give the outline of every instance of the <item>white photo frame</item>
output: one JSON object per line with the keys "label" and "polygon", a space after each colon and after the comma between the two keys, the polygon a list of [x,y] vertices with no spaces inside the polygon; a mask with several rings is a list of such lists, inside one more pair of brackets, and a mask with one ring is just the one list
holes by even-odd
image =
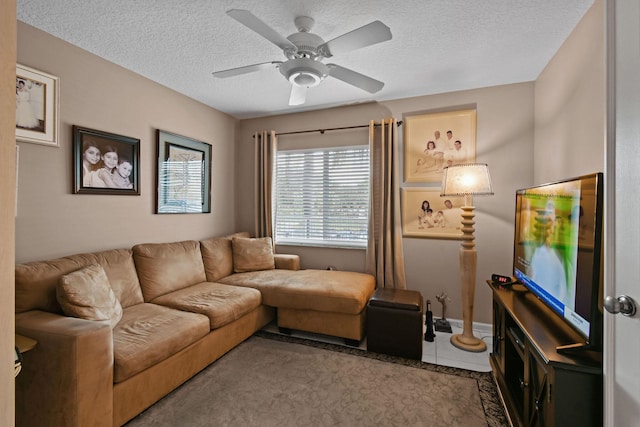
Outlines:
{"label": "white photo frame", "polygon": [[404,182],[427,183],[441,183],[443,167],[459,164],[475,162],[476,154],[476,109],[461,110],[410,115],[404,116]]}
{"label": "white photo frame", "polygon": [[59,146],[58,136],[59,130],[59,78],[55,76],[17,63],[16,68],[16,141],[34,143],[55,147]]}
{"label": "white photo frame", "polygon": [[[440,188],[414,187],[401,188],[402,217],[403,235],[407,237],[415,237],[445,239],[461,239],[463,235],[462,230],[462,212],[461,208],[464,204],[464,197],[440,197]],[[425,201],[431,212],[429,218],[423,208]],[[451,206],[447,207],[447,201],[451,201]]]}

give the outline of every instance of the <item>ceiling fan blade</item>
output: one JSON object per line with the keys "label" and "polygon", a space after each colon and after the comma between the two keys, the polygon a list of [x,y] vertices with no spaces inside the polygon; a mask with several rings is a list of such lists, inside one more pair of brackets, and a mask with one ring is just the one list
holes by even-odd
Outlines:
{"label": "ceiling fan blade", "polygon": [[283,50],[293,49],[295,51],[297,50],[296,46],[283,36],[278,33],[273,29],[254,15],[249,10],[235,9],[231,9],[226,12],[228,15],[276,45]]}
{"label": "ceiling fan blade", "polygon": [[375,93],[382,89],[384,85],[384,83],[375,79],[354,71],[335,64],[327,64],[330,70],[329,74],[330,76],[340,80],[364,90],[370,93]]}
{"label": "ceiling fan blade", "polygon": [[249,73],[272,67],[273,66],[277,66],[283,62],[279,61],[274,61],[272,62],[268,62],[256,64],[240,67],[219,71],[212,73],[214,77],[221,78],[226,78]]}
{"label": "ceiling fan blade", "polygon": [[305,103],[306,97],[307,87],[301,86],[291,85],[292,87],[289,101],[289,105],[301,105]]}
{"label": "ceiling fan blade", "polygon": [[392,36],[390,29],[380,21],[375,21],[333,39],[319,46],[318,49],[324,57],[332,57],[333,55],[342,53],[368,46],[385,41],[390,40]]}

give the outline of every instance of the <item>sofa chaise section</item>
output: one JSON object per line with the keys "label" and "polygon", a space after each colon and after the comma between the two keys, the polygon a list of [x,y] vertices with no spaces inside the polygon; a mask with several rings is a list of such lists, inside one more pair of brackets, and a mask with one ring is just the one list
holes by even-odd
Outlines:
{"label": "sofa chaise section", "polygon": [[[300,270],[298,256],[272,254],[271,239],[250,239],[243,235],[236,235],[229,238],[212,238],[200,242],[206,276],[207,280],[219,282],[228,285],[258,289],[262,295],[262,304],[277,308],[277,325],[285,330],[293,329],[345,338],[350,345],[361,341],[365,336],[366,304],[376,288],[374,276],[365,273],[308,269]],[[251,257],[243,257],[243,252],[253,254],[257,261],[253,262]],[[243,262],[239,269],[238,257]],[[269,261],[269,256],[273,256],[273,261]]]}
{"label": "sofa chaise section", "polygon": [[366,304],[376,288],[373,276],[364,273],[307,269],[296,271],[274,269],[269,271],[236,273],[221,279],[220,282],[230,285],[251,287],[259,290],[262,294],[263,304],[277,308],[277,323],[280,328],[293,329],[341,337],[347,339],[350,345],[361,341],[365,336]]}

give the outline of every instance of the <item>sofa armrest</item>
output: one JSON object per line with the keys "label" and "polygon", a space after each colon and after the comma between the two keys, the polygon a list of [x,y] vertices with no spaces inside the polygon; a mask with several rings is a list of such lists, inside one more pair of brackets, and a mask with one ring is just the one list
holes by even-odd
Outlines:
{"label": "sofa armrest", "polygon": [[274,254],[274,258],[275,264],[276,269],[284,269],[291,270],[295,271],[300,270],[300,259],[298,255],[288,254]]}
{"label": "sofa armrest", "polygon": [[42,311],[29,311],[16,315],[16,333],[29,337],[37,341],[36,347],[24,354],[22,370],[15,380],[16,396],[16,425],[61,426],[111,426],[113,414],[113,337],[111,326],[98,322],[74,318]]}

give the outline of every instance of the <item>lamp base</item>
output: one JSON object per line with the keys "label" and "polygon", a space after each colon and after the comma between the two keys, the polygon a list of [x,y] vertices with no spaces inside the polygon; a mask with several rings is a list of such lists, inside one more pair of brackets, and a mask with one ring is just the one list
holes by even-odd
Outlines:
{"label": "lamp base", "polygon": [[465,351],[474,352],[484,352],[486,349],[486,343],[482,340],[473,336],[472,337],[468,337],[461,334],[453,334],[450,339],[451,344],[460,349]]}

